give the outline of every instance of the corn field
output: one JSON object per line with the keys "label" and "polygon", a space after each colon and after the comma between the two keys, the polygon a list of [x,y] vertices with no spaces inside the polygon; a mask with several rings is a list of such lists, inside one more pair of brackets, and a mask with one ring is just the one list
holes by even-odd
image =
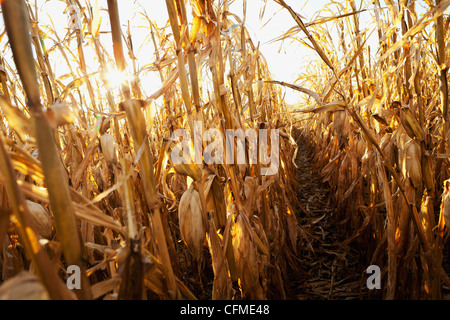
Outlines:
{"label": "corn field", "polygon": [[[257,6],[263,13],[267,1],[242,1],[244,17],[230,11],[232,0],[166,0],[164,4],[169,18],[165,26],[158,26],[149,12],[142,11],[147,45],[154,54],[147,63],[138,61],[129,22],[120,20],[119,0],[107,0],[105,8],[91,0],[64,0],[70,20],[64,35],[39,20],[38,0],[1,0],[4,25],[1,29],[0,78],[0,299],[196,300],[375,299],[447,299],[450,292],[450,249],[446,224],[450,224],[449,135],[448,92],[450,0],[360,1],[330,2],[309,22],[283,0],[274,0],[279,9],[289,13],[293,27],[275,39],[307,47],[318,59],[299,72],[295,83],[273,78],[271,69],[245,25],[245,12]],[[225,136],[227,130],[255,130],[279,133],[276,174],[261,174],[268,163],[262,159],[275,148],[260,150],[254,162],[249,138],[243,145],[246,162],[214,163],[185,153],[186,162],[176,163],[171,155],[180,148],[173,134],[183,128],[193,137],[211,129]],[[366,269],[373,264],[381,269],[381,290],[368,290]],[[297,91],[300,103],[293,108],[284,101],[283,88]],[[81,272],[78,286],[69,287],[73,267]],[[61,75],[51,69],[58,56],[67,72]],[[369,11],[374,20],[365,28],[359,16]],[[216,135],[212,144],[230,150]],[[158,80],[157,87],[148,83],[149,74]],[[201,148],[208,149],[208,140],[199,138]],[[367,39],[376,37],[376,46]]]}

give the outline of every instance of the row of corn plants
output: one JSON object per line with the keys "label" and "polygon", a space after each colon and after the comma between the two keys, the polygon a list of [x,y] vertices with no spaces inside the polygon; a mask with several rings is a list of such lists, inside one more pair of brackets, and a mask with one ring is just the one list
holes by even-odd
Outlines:
{"label": "row of corn plants", "polygon": [[[443,295],[443,287],[450,284],[445,261],[446,227],[450,222],[449,187],[448,95],[449,23],[448,8],[450,1],[348,1],[330,4],[320,11],[315,21],[307,23],[284,1],[278,0],[279,5],[290,12],[297,24],[281,38],[294,38],[316,52],[319,58],[315,67],[300,73],[296,84],[284,84],[304,94],[306,106],[296,111],[314,157],[316,169],[331,189],[331,195],[337,208],[337,218],[351,235],[345,243],[351,242],[361,250],[361,262],[367,265],[377,265],[381,267],[383,299],[440,299]],[[360,19],[363,13],[371,21]]]}
{"label": "row of corn plants", "polygon": [[[107,0],[107,8],[99,8],[97,1],[66,0],[66,13],[71,16],[66,35],[59,34],[52,26],[39,24],[39,2],[20,0],[2,0],[1,5],[7,38],[1,58],[0,135],[0,279],[0,296],[18,298],[32,297],[58,299],[284,299],[288,297],[289,273],[297,268],[297,251],[301,243],[301,229],[295,215],[298,209],[294,180],[296,144],[291,135],[291,126],[279,86],[273,83],[265,60],[251,39],[241,18],[229,11],[229,2],[165,0],[169,22],[160,28],[152,19],[152,12],[140,12],[147,37],[142,46],[152,51],[151,61],[138,61],[132,31],[120,18],[117,0]],[[226,129],[279,129],[279,169],[275,175],[260,175],[265,163],[227,164],[188,163],[174,164],[170,155],[177,146],[171,135],[176,129],[186,129],[193,138],[198,122],[201,130],[216,129],[225,136]],[[69,290],[66,283],[71,275],[67,268],[74,265],[81,269],[80,287]],[[65,62],[68,72],[60,75],[52,70],[52,60],[57,56]],[[111,86],[106,74],[113,71],[126,76],[118,87]],[[150,73],[160,80],[159,86],[150,88],[144,79]],[[192,21],[188,21],[188,10],[192,10]],[[249,142],[243,147],[249,155]],[[87,57],[94,57],[93,67]]]}

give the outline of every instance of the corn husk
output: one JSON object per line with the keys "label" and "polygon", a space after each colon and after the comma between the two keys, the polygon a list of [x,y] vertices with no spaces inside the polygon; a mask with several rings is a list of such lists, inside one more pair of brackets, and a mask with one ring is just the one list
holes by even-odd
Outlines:
{"label": "corn husk", "polygon": [[422,157],[422,171],[424,183],[426,188],[430,190],[433,189],[434,185],[435,185],[433,162],[431,156],[428,154],[423,154]]}
{"label": "corn husk", "polygon": [[402,167],[402,171],[403,175],[409,177],[416,188],[420,187],[422,183],[422,173],[421,158],[420,145],[413,140],[411,140],[405,144],[405,153],[404,164]]}
{"label": "corn husk", "polygon": [[410,137],[413,139],[415,138],[421,141],[425,139],[425,134],[422,127],[421,126],[417,119],[409,108],[405,107],[400,109],[400,116],[401,122],[404,128]]}
{"label": "corn husk", "polygon": [[56,103],[48,108],[45,113],[47,119],[52,127],[55,128],[68,124],[70,124],[74,122],[75,118],[71,110],[67,104],[63,103]]}
{"label": "corn husk", "polygon": [[366,148],[366,144],[364,140],[363,139],[359,139],[357,143],[357,149],[356,147],[358,157],[361,159],[364,156]]}
{"label": "corn husk", "polygon": [[14,277],[10,279],[3,283],[0,287],[0,300],[49,300],[50,298],[45,288],[39,280],[34,274],[27,272],[23,271]]}
{"label": "corn husk", "polygon": [[334,128],[340,142],[342,141],[343,137],[347,137],[350,129],[349,116],[347,112],[348,111],[342,110],[344,111],[335,111],[334,114]]}
{"label": "corn husk", "polygon": [[181,235],[189,250],[196,259],[200,259],[202,248],[206,238],[206,227],[204,224],[201,204],[199,192],[191,185],[183,194],[180,200],[178,211],[179,223]]}
{"label": "corn husk", "polygon": [[32,225],[31,226],[41,238],[52,239],[53,235],[53,225],[48,212],[47,209],[40,204],[26,199],[26,203],[30,212]]}
{"label": "corn husk", "polygon": [[104,157],[108,165],[113,165],[117,164],[117,158],[116,147],[114,137],[107,133],[103,134],[100,139],[102,151]]}
{"label": "corn husk", "polygon": [[441,211],[443,211],[444,218],[446,227],[449,228],[450,224],[450,179],[445,181],[444,182],[444,191],[442,196]]}
{"label": "corn husk", "polygon": [[385,134],[387,135],[384,135],[380,143],[380,147],[383,151],[388,161],[392,164],[394,164],[396,159],[395,154],[395,141],[390,134]]}

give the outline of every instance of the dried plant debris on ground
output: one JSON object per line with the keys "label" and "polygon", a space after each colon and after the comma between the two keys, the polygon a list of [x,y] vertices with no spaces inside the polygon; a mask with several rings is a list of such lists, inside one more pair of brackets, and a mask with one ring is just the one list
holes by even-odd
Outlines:
{"label": "dried plant debris on ground", "polygon": [[363,259],[364,252],[347,242],[350,235],[339,228],[339,221],[336,217],[336,209],[331,200],[329,186],[322,182],[322,178],[319,173],[319,168],[315,167],[312,161],[313,146],[309,145],[307,140],[301,133],[301,129],[297,129],[295,134],[298,150],[296,163],[298,168],[296,175],[298,186],[297,194],[301,207],[298,211],[300,225],[303,226],[308,235],[303,243],[299,256],[299,263],[301,271],[294,281],[293,287],[296,294],[295,298],[300,300],[321,299],[345,299],[371,299],[377,297],[376,292],[369,293],[366,284],[367,275],[365,274],[366,266]]}

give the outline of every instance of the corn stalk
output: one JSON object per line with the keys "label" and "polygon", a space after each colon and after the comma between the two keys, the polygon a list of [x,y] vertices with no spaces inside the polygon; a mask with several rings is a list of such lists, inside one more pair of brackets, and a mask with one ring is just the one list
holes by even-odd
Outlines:
{"label": "corn stalk", "polygon": [[25,90],[34,127],[40,157],[44,174],[44,180],[49,193],[51,208],[55,218],[57,233],[63,249],[65,259],[69,265],[78,265],[82,271],[81,278],[81,289],[75,291],[79,299],[89,299],[91,295],[89,282],[85,274],[85,266],[83,260],[83,249],[72,204],[68,187],[64,177],[62,164],[58,155],[52,131],[42,109],[33,56],[31,50],[31,40],[29,36],[29,22],[25,2],[21,1],[3,1],[2,6],[7,32],[14,56],[14,60]]}

